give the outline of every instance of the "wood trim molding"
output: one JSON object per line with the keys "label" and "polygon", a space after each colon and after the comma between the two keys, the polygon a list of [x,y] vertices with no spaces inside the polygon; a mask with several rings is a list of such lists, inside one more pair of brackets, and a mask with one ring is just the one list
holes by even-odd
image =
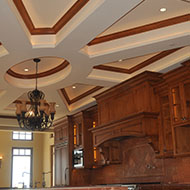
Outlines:
{"label": "wood trim molding", "polygon": [[15,116],[4,115],[0,115],[0,119],[17,119],[17,117]]}
{"label": "wood trim molding", "polygon": [[132,114],[118,120],[112,121],[112,122],[97,126],[95,128],[91,128],[90,130],[93,134],[93,138],[94,146],[96,146],[96,147],[105,142],[119,137],[119,138],[128,136],[141,137],[150,137],[148,134],[148,128],[147,128],[145,120],[151,123],[151,121],[156,121],[159,114],[154,112],[140,112],[138,113]]}
{"label": "wood trim molding", "polygon": [[[69,62],[65,60],[63,63],[54,68],[44,72],[38,73],[37,76],[39,78],[45,77],[56,73],[66,68],[69,64]],[[32,79],[36,78],[36,74],[30,74],[26,75],[20,74],[15,72],[10,69],[7,72],[7,74],[11,75],[13,77],[23,79]]]}
{"label": "wood trim molding", "polygon": [[63,89],[65,88],[61,89],[61,92],[68,104],[69,105],[70,105],[82,99],[95,92],[103,88],[104,87],[98,86],[95,87],[87,91],[76,97],[72,99],[70,99],[65,89]]}
{"label": "wood trim molding", "polygon": [[51,34],[55,34],[69,22],[83,7],[87,4],[89,0],[79,0],[64,14],[52,28],[35,28],[35,27],[24,5],[22,1],[23,0],[13,0],[14,3],[22,18],[24,22],[31,34],[32,35],[42,35]]}
{"label": "wood trim molding", "polygon": [[167,50],[162,52],[142,62],[129,69],[119,68],[111,66],[103,65],[94,66],[93,69],[96,69],[108,71],[121,73],[128,74],[132,74],[132,73],[137,71],[161,59],[171,54],[180,49],[182,48],[175,48],[177,49]]}
{"label": "wood trim molding", "polygon": [[88,46],[95,45],[101,43],[110,41],[121,38],[138,34],[149,31],[161,28],[166,27],[173,25],[174,25],[185,22],[190,21],[190,14],[186,14],[186,15],[179,16],[153,23],[141,26],[126,30],[114,33],[99,37],[97,37],[87,44]]}

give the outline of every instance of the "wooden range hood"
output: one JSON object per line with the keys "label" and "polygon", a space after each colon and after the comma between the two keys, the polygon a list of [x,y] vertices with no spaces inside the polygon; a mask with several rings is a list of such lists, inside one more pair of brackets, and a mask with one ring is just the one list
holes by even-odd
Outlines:
{"label": "wooden range hood", "polygon": [[157,97],[154,92],[153,87],[157,82],[161,80],[161,74],[159,73],[150,72],[146,71],[108,90],[96,96],[95,97],[97,101],[98,107],[98,126],[90,130],[92,131],[93,135],[93,140],[94,146],[98,146],[109,140],[115,140],[122,139],[125,137],[144,137],[148,138],[148,141],[152,146],[155,152],[158,152],[158,118],[159,112],[158,101]]}

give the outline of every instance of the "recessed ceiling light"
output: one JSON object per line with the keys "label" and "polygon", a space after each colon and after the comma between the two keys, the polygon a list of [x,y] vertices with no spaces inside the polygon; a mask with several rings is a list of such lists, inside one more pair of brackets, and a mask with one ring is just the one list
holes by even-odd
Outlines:
{"label": "recessed ceiling light", "polygon": [[25,68],[24,71],[27,72],[30,70],[27,68]]}
{"label": "recessed ceiling light", "polygon": [[77,86],[72,86],[73,89],[77,88],[75,87]]}
{"label": "recessed ceiling light", "polygon": [[160,8],[160,12],[165,12],[167,10],[164,6],[163,8]]}
{"label": "recessed ceiling light", "polygon": [[56,107],[59,107],[58,103],[57,105],[56,103]]}
{"label": "recessed ceiling light", "polygon": [[120,59],[117,61],[121,62],[124,60]]}

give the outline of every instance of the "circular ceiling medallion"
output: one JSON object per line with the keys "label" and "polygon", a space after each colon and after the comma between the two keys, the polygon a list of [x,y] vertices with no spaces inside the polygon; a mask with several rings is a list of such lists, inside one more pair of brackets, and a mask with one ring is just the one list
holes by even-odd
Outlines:
{"label": "circular ceiling medallion", "polygon": [[[54,57],[37,57],[41,60],[38,64],[38,68],[37,77],[39,80],[39,86],[46,86],[50,84],[52,84],[59,81],[63,79],[70,73],[71,67],[70,63],[66,60],[62,58]],[[29,88],[33,87],[33,82],[36,77],[36,63],[32,60],[34,59],[30,59],[25,61],[24,61],[17,64],[8,69],[8,70],[5,75],[5,78],[7,82],[13,85],[18,87]],[[47,81],[48,78],[48,83]]]}

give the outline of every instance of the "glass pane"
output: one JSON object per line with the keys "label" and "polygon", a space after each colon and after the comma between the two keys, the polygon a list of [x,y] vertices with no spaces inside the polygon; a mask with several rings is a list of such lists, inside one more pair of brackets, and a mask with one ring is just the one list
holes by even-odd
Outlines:
{"label": "glass pane", "polygon": [[173,112],[174,121],[181,121],[182,116],[182,112],[181,108],[180,99],[179,87],[174,87],[176,88],[172,88],[172,96]]}
{"label": "glass pane", "polygon": [[24,149],[20,149],[19,154],[20,155],[24,155],[24,151],[25,153]]}
{"label": "glass pane", "polygon": [[25,155],[31,155],[31,150],[30,149],[26,149],[25,151]]}
{"label": "glass pane", "polygon": [[19,153],[18,149],[13,149],[13,155],[18,155]]}
{"label": "glass pane", "polygon": [[20,138],[18,139],[24,140],[25,138],[25,134],[20,134]]}
{"label": "glass pane", "polygon": [[23,188],[29,188],[30,186],[30,173],[31,167],[30,169],[31,161],[31,157],[29,156],[13,156],[13,160],[12,177],[12,187]]}
{"label": "glass pane", "polygon": [[18,134],[14,134],[13,132],[13,139],[17,140],[18,138],[19,140],[19,135]]}
{"label": "glass pane", "polygon": [[26,140],[32,140],[32,135],[30,134],[26,134]]}

